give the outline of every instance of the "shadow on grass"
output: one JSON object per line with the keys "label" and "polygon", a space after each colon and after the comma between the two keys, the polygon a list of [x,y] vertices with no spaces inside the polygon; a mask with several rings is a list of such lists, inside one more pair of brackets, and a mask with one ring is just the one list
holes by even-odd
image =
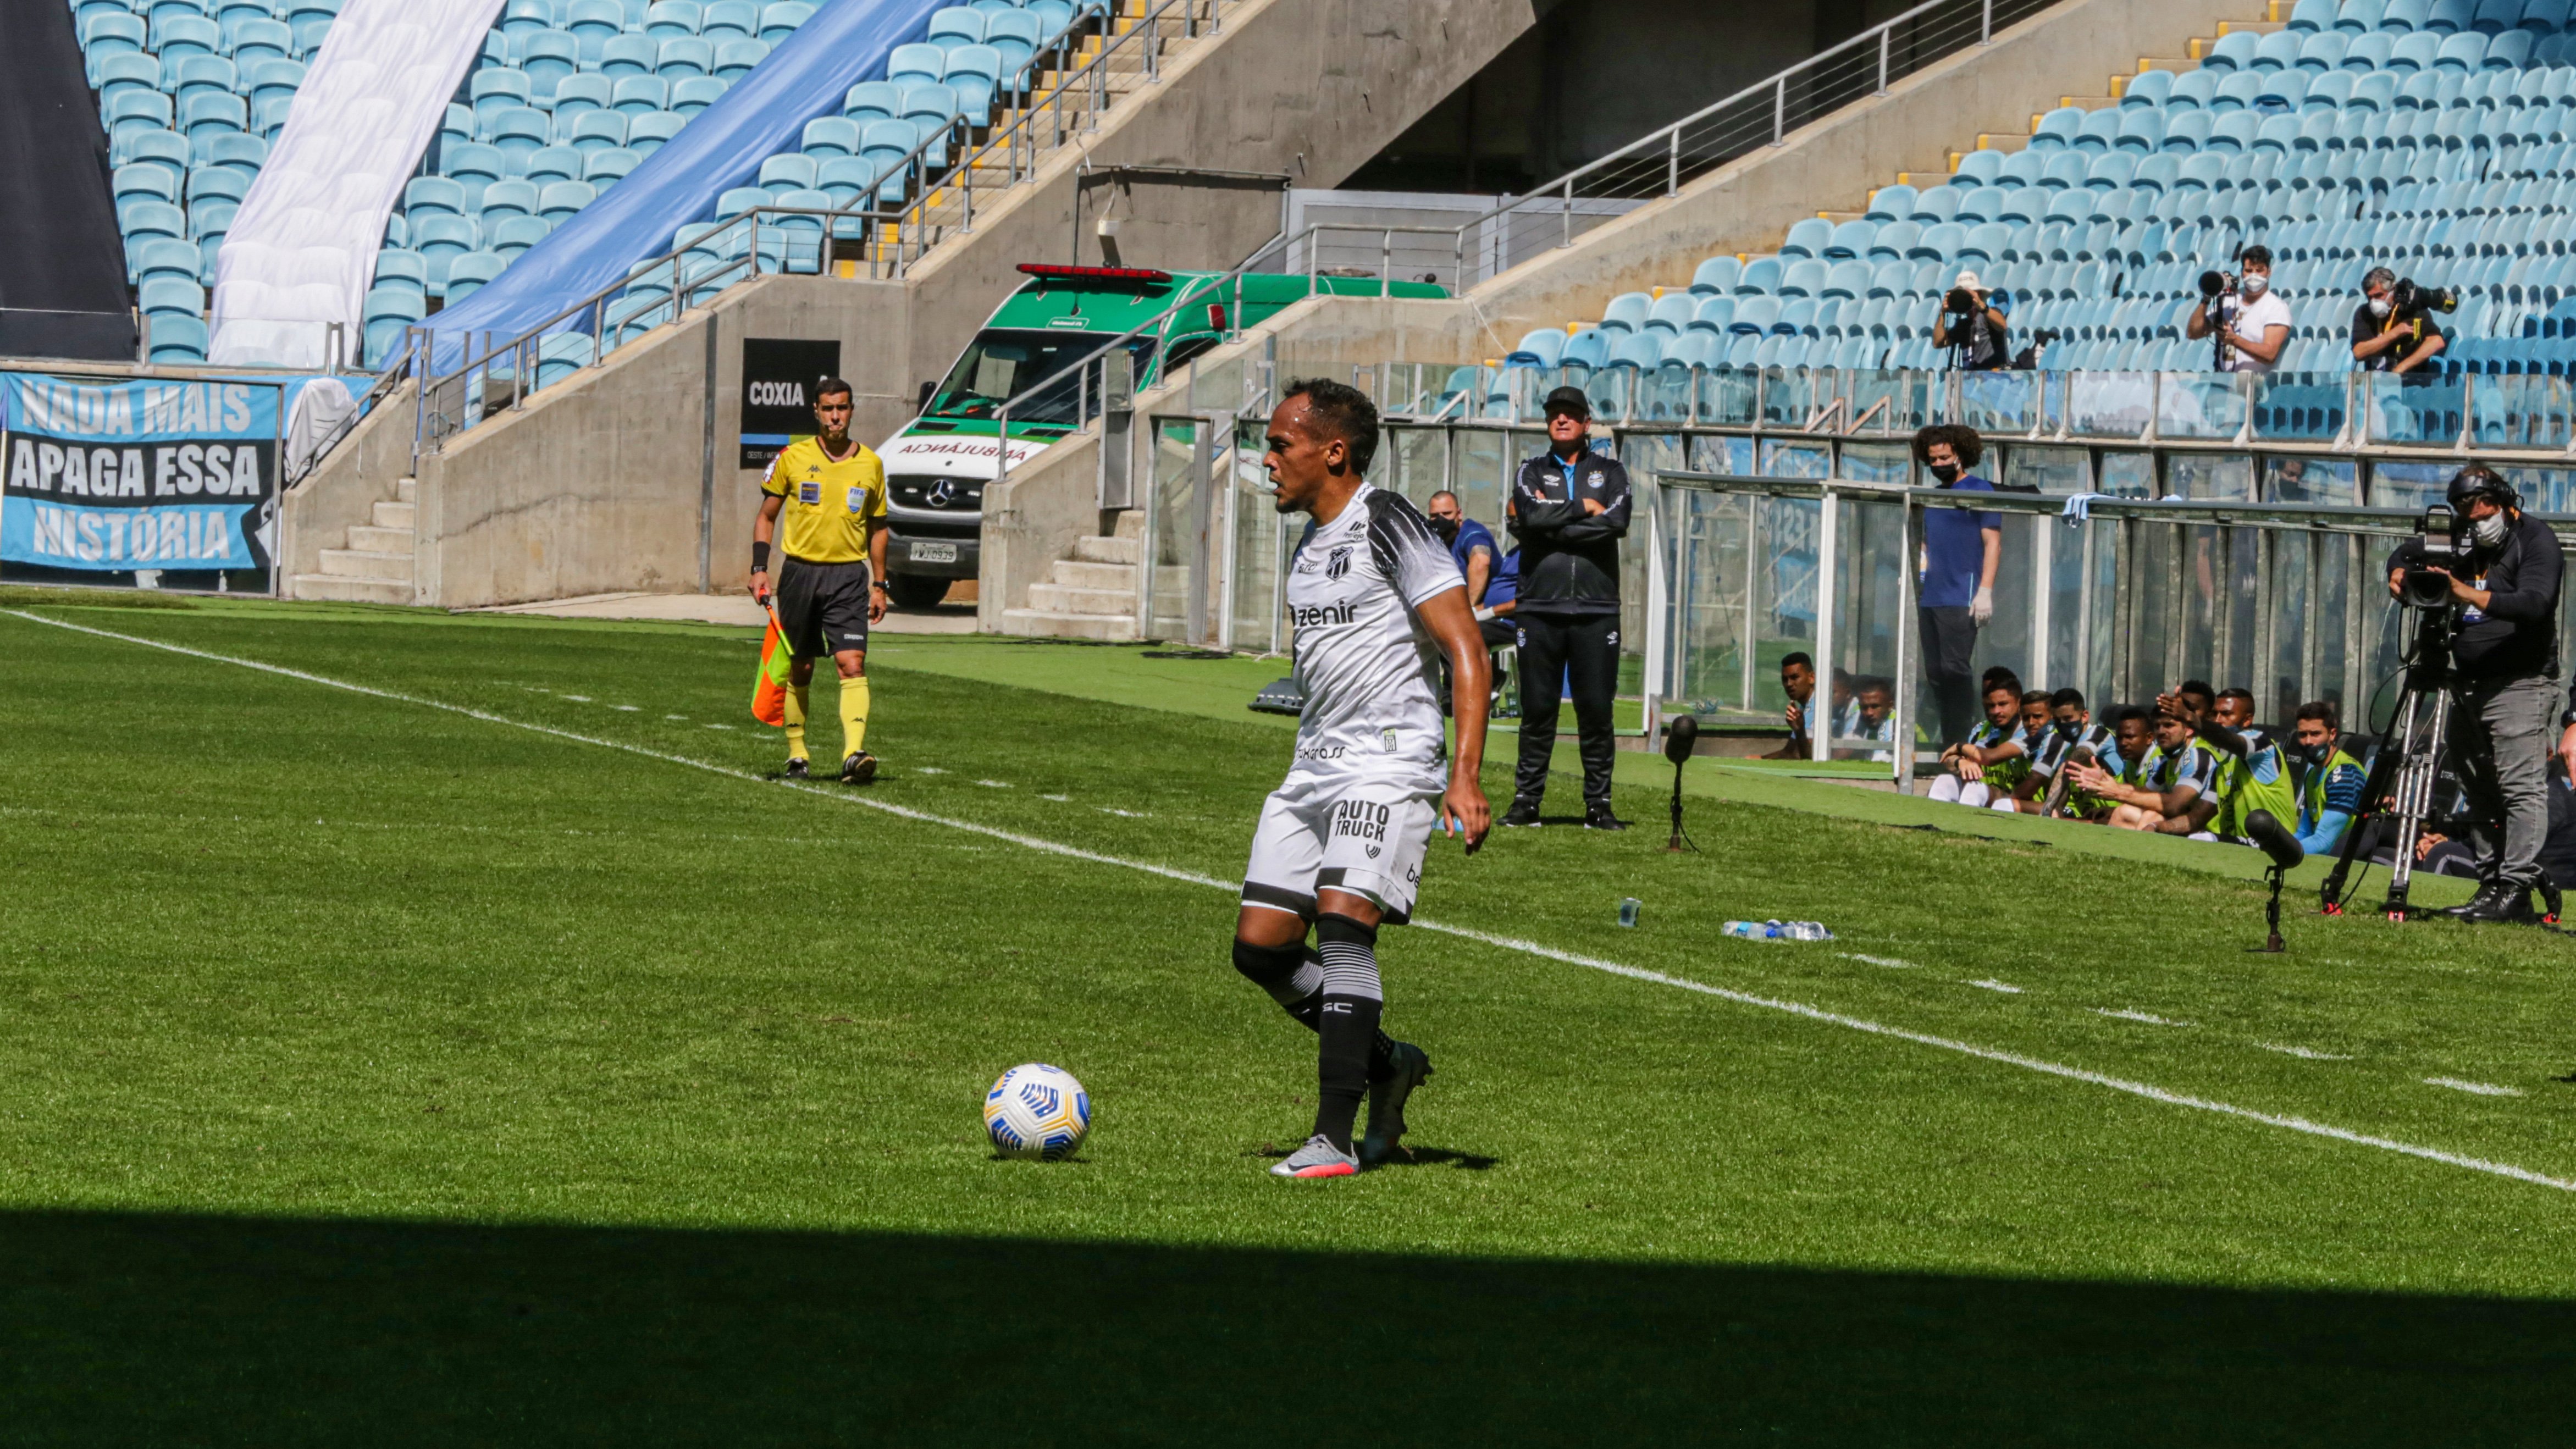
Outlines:
{"label": "shadow on grass", "polygon": [[2576,1389],[2576,1304],[2205,1289],[1725,1267],[1456,1259],[846,1233],[638,1230],[23,1213],[0,1217],[0,1441],[57,1443],[1107,1443],[1316,1442],[1319,1390],[1381,1443],[1692,1442],[1742,1435],[1805,1443],[2562,1443]]}

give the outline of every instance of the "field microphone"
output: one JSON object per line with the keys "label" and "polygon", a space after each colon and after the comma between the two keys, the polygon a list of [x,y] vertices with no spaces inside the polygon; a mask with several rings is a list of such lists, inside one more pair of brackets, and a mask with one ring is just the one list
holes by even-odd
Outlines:
{"label": "field microphone", "polygon": [[1686,714],[1674,718],[1667,727],[1664,753],[1676,769],[1670,808],[1672,832],[1666,850],[1677,852],[1685,848],[1696,849],[1683,831],[1683,767],[1694,751],[1698,728],[1693,717]]}
{"label": "field microphone", "polygon": [[2296,838],[2269,811],[2258,809],[2248,812],[2244,824],[2247,836],[2269,858],[2271,865],[2266,874],[2270,889],[2267,911],[2268,938],[2265,946],[2251,949],[2264,953],[2282,953],[2286,948],[2279,930],[2281,892],[2286,871],[2299,865],[2304,859],[2305,851]]}
{"label": "field microphone", "polygon": [[2248,813],[2245,822],[2247,835],[2270,859],[2275,867],[2283,871],[2294,868],[2303,863],[2305,852],[2295,836],[2268,811],[2257,809]]}

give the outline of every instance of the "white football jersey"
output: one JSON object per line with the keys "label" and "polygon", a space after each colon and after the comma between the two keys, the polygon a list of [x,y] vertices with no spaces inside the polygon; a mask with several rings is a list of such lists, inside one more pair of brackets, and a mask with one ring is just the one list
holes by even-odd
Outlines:
{"label": "white football jersey", "polygon": [[1435,793],[1445,788],[1445,729],[1438,696],[1438,650],[1414,613],[1420,604],[1448,589],[1464,590],[1464,578],[1448,551],[1415,508],[1400,495],[1364,484],[1338,516],[1313,532],[1292,560],[1285,597],[1294,631],[1295,672],[1305,698],[1291,773],[1363,777]]}

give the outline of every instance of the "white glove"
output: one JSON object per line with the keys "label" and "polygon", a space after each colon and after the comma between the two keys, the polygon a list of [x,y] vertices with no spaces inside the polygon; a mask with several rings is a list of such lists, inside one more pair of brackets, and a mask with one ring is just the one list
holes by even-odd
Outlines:
{"label": "white glove", "polygon": [[1491,607],[1478,606],[1472,612],[1474,619],[1480,623],[1493,619],[1496,615]]}
{"label": "white glove", "polygon": [[1970,607],[1971,617],[1975,626],[1982,629],[1991,623],[1994,611],[1992,587],[1980,587],[1974,594]]}

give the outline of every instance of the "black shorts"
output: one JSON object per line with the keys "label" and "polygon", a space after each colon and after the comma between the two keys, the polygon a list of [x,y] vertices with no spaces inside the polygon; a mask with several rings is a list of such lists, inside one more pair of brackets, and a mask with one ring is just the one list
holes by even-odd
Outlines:
{"label": "black shorts", "polygon": [[866,562],[817,563],[790,557],[783,558],[775,590],[779,619],[791,656],[813,659],[849,650],[863,651],[867,647],[871,573]]}

